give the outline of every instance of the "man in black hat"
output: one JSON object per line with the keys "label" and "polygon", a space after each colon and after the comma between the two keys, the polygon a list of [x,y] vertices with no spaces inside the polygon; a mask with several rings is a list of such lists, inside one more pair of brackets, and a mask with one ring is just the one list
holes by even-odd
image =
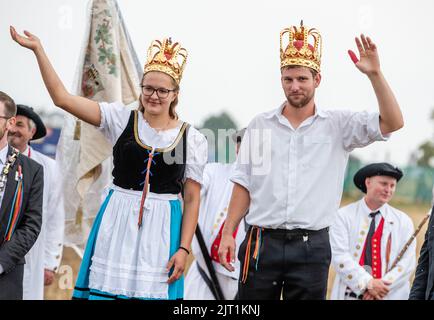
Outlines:
{"label": "man in black hat", "polygon": [[337,217],[330,230],[330,234],[332,253],[332,264],[336,273],[331,299],[346,300],[362,299],[367,300],[392,300],[407,299],[410,289],[410,278],[415,268],[416,243],[414,241],[396,264],[395,260],[415,230],[412,221],[405,213],[388,205],[395,192],[396,185],[403,175],[401,170],[387,163],[373,163],[362,168],[354,175],[354,183],[365,195],[362,199],[339,209]]}
{"label": "man in black hat", "polygon": [[33,149],[30,145],[30,141],[42,138],[46,135],[47,131],[43,122],[39,116],[32,108],[25,105],[17,104],[16,124],[9,131],[8,138],[10,145],[18,149],[21,153],[34,160],[43,166],[44,172],[43,211],[43,221],[40,234],[32,249],[28,252],[25,258],[26,262],[24,269],[23,296],[23,300],[42,300],[44,292],[44,285],[50,285],[54,279],[54,275],[60,264],[63,247],[64,227],[65,216],[63,203],[62,184],[61,174],[56,162],[52,159]]}
{"label": "man in black hat", "polygon": [[43,166],[23,155],[9,145],[7,138],[9,130],[15,125],[16,106],[13,100],[6,94],[0,91],[0,204],[0,300],[8,299],[22,299],[23,293],[23,273],[26,254],[34,244],[40,232],[42,221],[43,179]]}

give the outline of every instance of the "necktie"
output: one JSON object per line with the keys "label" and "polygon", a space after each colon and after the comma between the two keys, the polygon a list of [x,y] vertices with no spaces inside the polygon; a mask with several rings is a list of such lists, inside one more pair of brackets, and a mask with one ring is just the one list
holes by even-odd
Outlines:
{"label": "necktie", "polygon": [[364,264],[366,266],[370,266],[372,269],[372,237],[374,236],[375,230],[375,216],[380,213],[380,211],[376,211],[369,214],[369,216],[371,219],[370,227],[367,235],[366,242]]}

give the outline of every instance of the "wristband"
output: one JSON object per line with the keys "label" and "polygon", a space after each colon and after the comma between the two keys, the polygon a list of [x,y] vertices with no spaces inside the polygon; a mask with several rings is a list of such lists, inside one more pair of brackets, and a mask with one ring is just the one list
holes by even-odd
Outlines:
{"label": "wristband", "polygon": [[182,246],[180,246],[179,249],[181,249],[187,252],[188,256],[190,253],[190,251],[184,247]]}

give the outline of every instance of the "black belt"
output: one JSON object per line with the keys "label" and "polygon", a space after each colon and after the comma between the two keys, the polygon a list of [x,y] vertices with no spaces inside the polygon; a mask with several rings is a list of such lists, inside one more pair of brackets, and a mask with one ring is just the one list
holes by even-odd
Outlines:
{"label": "black belt", "polygon": [[346,291],[345,296],[347,296],[358,299],[358,300],[362,300],[363,299],[363,295],[358,295],[353,292],[347,292]]}
{"label": "black belt", "polygon": [[324,233],[329,231],[329,227],[327,227],[319,230],[315,230],[301,229],[300,228],[294,229],[280,229],[262,228],[262,232],[267,233],[273,234],[292,235],[311,235]]}

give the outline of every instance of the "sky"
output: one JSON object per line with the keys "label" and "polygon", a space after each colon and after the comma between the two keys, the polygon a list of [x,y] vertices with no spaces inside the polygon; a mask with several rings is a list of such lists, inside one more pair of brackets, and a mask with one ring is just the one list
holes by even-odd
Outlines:
{"label": "sky", "polygon": [[[322,82],[316,93],[316,104],[323,109],[340,109],[378,111],[375,94],[367,77],[357,70],[347,55],[348,48],[356,51],[354,37],[362,33],[369,35],[378,46],[382,70],[397,98],[404,116],[405,126],[386,142],[378,142],[352,153],[366,162],[389,161],[397,165],[406,165],[410,155],[422,143],[434,137],[434,126],[429,117],[434,105],[434,95],[432,75],[434,70],[434,43],[432,36],[434,29],[434,0],[359,1],[329,0],[292,1],[288,0],[221,0],[217,1],[203,0],[176,1],[118,0],[125,22],[141,64],[145,63],[147,49],[152,40],[170,36],[188,49],[189,55],[181,84],[181,95],[177,111],[182,119],[199,127],[208,116],[227,112],[234,118],[240,128],[246,126],[255,115],[278,107],[285,99],[280,83],[279,34],[282,29],[291,25],[299,25],[301,18],[307,26],[317,28],[323,36]],[[31,52],[20,47],[9,38],[9,25],[15,26],[18,31],[29,30],[40,38],[50,59],[66,87],[71,90],[83,40],[88,0],[0,0],[0,90],[9,94],[19,103],[28,104],[37,109],[57,110],[46,91],[40,76],[35,58]]]}

